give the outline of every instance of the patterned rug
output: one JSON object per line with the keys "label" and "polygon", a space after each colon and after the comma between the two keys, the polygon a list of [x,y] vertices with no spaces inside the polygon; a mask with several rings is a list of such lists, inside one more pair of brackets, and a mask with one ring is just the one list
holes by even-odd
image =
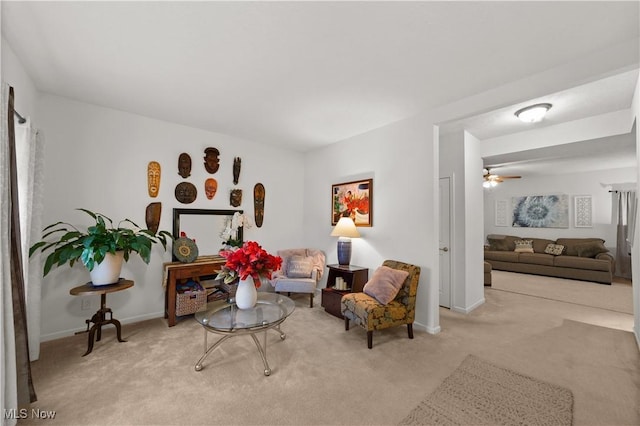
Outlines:
{"label": "patterned rug", "polygon": [[571,425],[573,417],[573,395],[570,390],[523,375],[516,372],[495,366],[472,355],[468,355],[458,368],[430,395],[415,408],[399,423],[402,425]]}

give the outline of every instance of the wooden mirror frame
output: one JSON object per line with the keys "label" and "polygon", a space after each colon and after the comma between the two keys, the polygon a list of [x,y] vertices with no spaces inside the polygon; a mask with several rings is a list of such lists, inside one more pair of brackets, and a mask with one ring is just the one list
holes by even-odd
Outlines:
{"label": "wooden mirror frame", "polygon": [[[205,216],[209,215],[224,216],[232,216],[237,212],[242,214],[244,210],[225,210],[205,209],[183,208],[173,208],[173,235],[174,239],[180,238],[180,220],[182,216],[189,215],[196,215]],[[238,239],[243,242],[243,227],[239,227],[238,232]],[[200,253],[199,256],[215,255],[218,253]],[[177,261],[176,256],[172,255],[173,261]]]}

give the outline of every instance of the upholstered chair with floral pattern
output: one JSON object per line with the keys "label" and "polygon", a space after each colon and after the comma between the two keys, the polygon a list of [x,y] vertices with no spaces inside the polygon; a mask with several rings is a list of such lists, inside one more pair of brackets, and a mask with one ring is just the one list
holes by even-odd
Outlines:
{"label": "upholstered chair with floral pattern", "polygon": [[413,338],[413,324],[415,317],[416,296],[420,273],[420,267],[399,261],[385,260],[382,266],[376,270],[372,277],[365,285],[362,293],[350,293],[343,296],[341,300],[341,312],[345,319],[345,330],[349,330],[350,320],[367,330],[367,339],[368,349],[372,348],[373,331],[406,324],[409,338]]}

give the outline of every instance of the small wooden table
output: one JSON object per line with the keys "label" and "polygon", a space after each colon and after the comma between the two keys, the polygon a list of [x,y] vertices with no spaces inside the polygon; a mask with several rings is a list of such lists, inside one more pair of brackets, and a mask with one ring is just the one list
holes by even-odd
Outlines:
{"label": "small wooden table", "polygon": [[[118,283],[107,285],[95,286],[90,282],[80,286],[71,289],[70,294],[76,296],[94,295],[99,294],[101,297],[101,307],[91,318],[86,320],[87,328],[85,332],[89,332],[88,343],[88,348],[84,356],[88,355],[92,351],[94,342],[94,335],[96,335],[96,341],[101,341],[101,328],[103,325],[112,324],[116,327],[118,342],[127,342],[121,338],[121,325],[119,321],[113,318],[111,309],[106,307],[106,294],[127,289],[134,285],[134,281],[121,278]],[[90,322],[95,324],[89,328]],[[109,319],[106,319],[107,314],[109,314]]]}
{"label": "small wooden table", "polygon": [[217,274],[226,261],[226,259],[220,256],[204,256],[197,258],[193,263],[169,262],[164,264],[164,269],[163,284],[165,287],[165,318],[167,318],[169,327],[176,325],[176,284],[179,279],[196,278],[203,276]]}
{"label": "small wooden table", "polygon": [[[329,272],[327,279],[326,288],[322,288],[322,295],[321,306],[324,307],[326,312],[339,318],[343,319],[341,312],[341,298],[346,294],[353,292],[362,292],[364,286],[368,280],[368,268],[354,265],[345,265],[331,264],[327,265]],[[341,277],[346,281],[347,286],[347,290],[340,290],[336,289],[336,278]]]}

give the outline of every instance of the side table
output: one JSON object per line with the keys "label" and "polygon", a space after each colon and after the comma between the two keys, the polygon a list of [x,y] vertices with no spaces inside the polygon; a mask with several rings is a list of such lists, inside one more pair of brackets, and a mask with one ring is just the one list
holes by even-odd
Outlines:
{"label": "side table", "polygon": [[[368,280],[368,268],[352,265],[345,265],[331,264],[327,266],[329,270],[326,287],[322,289],[322,299],[321,306],[324,307],[326,312],[339,318],[343,319],[340,306],[340,302],[343,295],[352,292],[362,292],[364,286]],[[335,287],[336,278],[342,277],[347,285],[347,290],[337,290]]]}
{"label": "side table", "polygon": [[[83,296],[100,294],[101,298],[101,307],[91,318],[86,320],[87,328],[85,332],[89,332],[88,343],[88,348],[84,356],[88,355],[92,351],[94,342],[94,335],[96,335],[96,341],[101,341],[101,329],[103,325],[113,324],[116,328],[118,342],[127,342],[121,338],[121,325],[119,321],[113,318],[111,309],[106,307],[106,294],[127,289],[134,285],[134,281],[121,278],[118,283],[107,285],[95,286],[90,282],[80,286],[75,287],[70,290],[70,294],[76,296]],[[94,324],[89,328],[90,323]],[[109,319],[106,318],[109,313]]]}

